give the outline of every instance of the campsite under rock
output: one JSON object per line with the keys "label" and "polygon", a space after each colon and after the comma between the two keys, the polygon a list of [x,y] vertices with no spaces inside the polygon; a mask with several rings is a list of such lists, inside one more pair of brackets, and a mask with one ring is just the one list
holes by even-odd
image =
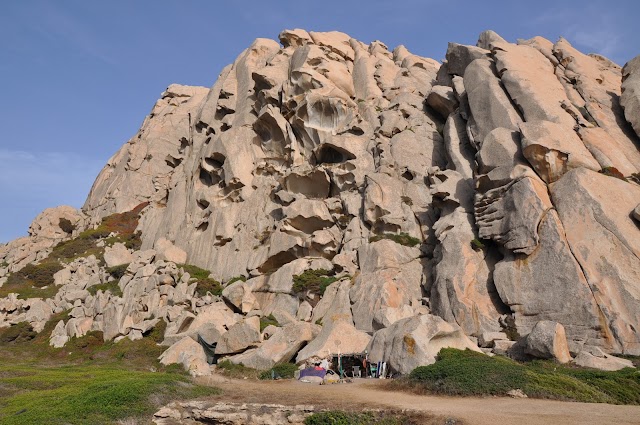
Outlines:
{"label": "campsite under rock", "polygon": [[[63,350],[74,339],[98,333],[106,344],[126,339],[137,341],[161,332],[162,365],[179,364],[193,376],[210,376],[222,364],[254,369],[277,377],[280,366],[333,369],[335,380],[354,376],[397,377],[434,362],[443,347],[527,360],[541,359],[612,372],[633,366],[632,357],[640,355],[640,56],[621,67],[601,55],[580,53],[563,37],[555,43],[540,37],[510,43],[491,31],[482,32],[476,46],[449,43],[445,62],[417,56],[401,45],[392,50],[377,40],[367,45],[340,32],[314,32],[283,30],[278,41],[259,38],[222,71],[212,88],[169,85],[137,132],[105,165],[81,210],[66,206],[47,209],[34,220],[27,236],[0,246],[0,329],[7,344],[45,332],[52,348]],[[169,423],[176,410],[167,407],[156,414],[157,423]],[[184,409],[199,409],[197,402],[185,402]],[[292,416],[304,421],[304,408]]]}

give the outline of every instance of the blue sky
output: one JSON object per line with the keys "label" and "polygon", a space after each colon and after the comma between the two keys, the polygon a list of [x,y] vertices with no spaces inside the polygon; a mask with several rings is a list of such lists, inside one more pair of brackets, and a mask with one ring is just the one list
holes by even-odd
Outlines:
{"label": "blue sky", "polygon": [[257,37],[275,38],[283,28],[302,28],[318,31],[340,30],[365,42],[380,40],[392,48],[401,43],[414,53],[440,60],[444,57],[448,40],[473,45],[481,31],[492,28],[509,41],[541,35],[554,41],[562,35],[582,51],[601,53],[622,65],[640,52],[640,33],[637,22],[640,17],[640,1],[481,1],[437,0],[297,1],[111,0],[107,1],[61,0],[57,1],[7,0],[0,5],[0,225],[0,243],[26,234],[30,222],[42,209],[64,204],[80,207],[99,171],[109,158],[135,133],[161,92],[171,83],[212,86],[220,71]]}

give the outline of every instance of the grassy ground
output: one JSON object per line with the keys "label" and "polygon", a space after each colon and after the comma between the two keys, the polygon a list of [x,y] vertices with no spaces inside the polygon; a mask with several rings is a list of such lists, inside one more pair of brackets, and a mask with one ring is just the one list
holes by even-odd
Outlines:
{"label": "grassy ground", "polygon": [[423,424],[424,418],[419,416],[406,413],[384,412],[349,412],[337,410],[332,411],[318,412],[306,418],[304,422],[305,425],[412,425]]}
{"label": "grassy ground", "polygon": [[615,404],[640,404],[640,371],[629,368],[614,372],[608,372],[561,365],[547,361],[535,361],[524,365],[503,357],[490,357],[467,350],[444,349],[440,352],[438,361],[434,365],[418,367],[406,379],[398,380],[389,384],[394,389],[408,389],[413,391],[452,395],[480,396],[485,395],[505,395],[509,390],[520,389],[530,397],[555,399],[573,401],[610,403]]}
{"label": "grassy ground", "polygon": [[166,348],[156,345],[157,338],[152,334],[140,341],[103,342],[101,332],[92,332],[83,337],[70,340],[65,347],[58,349],[48,346],[48,336],[58,320],[65,318],[63,313],[50,320],[44,332],[34,336],[25,332],[26,337],[8,342],[10,338],[2,338],[6,330],[0,332],[0,424],[113,424],[125,419],[132,423],[150,423],[151,416],[160,406],[177,399],[189,399],[221,393],[215,388],[194,385],[179,365],[164,367],[157,362],[157,356]]}
{"label": "grassy ground", "polygon": [[157,372],[129,370],[121,365],[109,364],[92,364],[76,366],[44,367],[34,364],[0,365],[0,374],[2,378],[0,402],[0,422],[7,425],[14,424],[109,424],[125,418],[149,418],[160,405],[177,398],[192,398],[216,393],[214,389],[192,385],[186,375],[175,372]]}

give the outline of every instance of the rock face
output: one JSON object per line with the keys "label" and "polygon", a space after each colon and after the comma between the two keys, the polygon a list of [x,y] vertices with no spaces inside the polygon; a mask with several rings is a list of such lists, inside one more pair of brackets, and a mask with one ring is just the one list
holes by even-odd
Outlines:
{"label": "rock face", "polygon": [[[481,33],[477,46],[449,43],[445,63],[414,55],[401,45],[392,50],[377,40],[367,45],[344,34],[285,30],[279,42],[259,38],[222,72],[212,88],[172,85],[162,94],[137,134],[111,158],[98,177],[81,212],[66,206],[44,211],[32,224],[29,236],[0,246],[0,286],[28,264],[44,261],[58,243],[68,241],[116,213],[125,213],[142,204],[140,223],[141,247],[112,243],[105,234],[101,239],[106,267],[129,264],[114,289],[93,291],[93,286],[115,284],[110,272],[95,256],[72,260],[53,276],[58,293],[47,300],[23,300],[14,294],[0,300],[0,327],[26,321],[40,331],[52,314],[69,310],[69,319],[57,324],[49,340],[55,347],[90,331],[102,331],[105,339],[141,339],[163,320],[167,324],[163,345],[187,344],[197,353],[197,336],[216,346],[216,355],[254,368],[269,369],[279,362],[304,361],[337,352],[369,350],[399,373],[432,361],[441,347],[476,348],[472,336],[488,351],[505,354],[521,335],[531,354],[601,365],[610,353],[640,354],[640,216],[639,61],[636,57],[623,68],[598,55],[583,55],[562,38],[555,43],[539,37],[510,43],[491,31]],[[180,266],[185,262],[211,271],[207,278],[191,276]]]}
{"label": "rock face", "polygon": [[640,56],[637,56],[626,64],[623,69],[622,74],[623,81],[621,88],[622,94],[620,103],[623,108],[626,119],[631,124],[637,135],[640,135]]}

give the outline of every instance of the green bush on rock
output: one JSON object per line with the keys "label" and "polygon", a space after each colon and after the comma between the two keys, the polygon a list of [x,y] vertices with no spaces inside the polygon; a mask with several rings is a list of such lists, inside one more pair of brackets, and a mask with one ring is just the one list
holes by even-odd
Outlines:
{"label": "green bush on rock", "polygon": [[329,285],[339,279],[333,276],[329,276],[330,272],[324,269],[318,269],[316,270],[305,270],[302,274],[293,276],[293,285],[292,289],[294,293],[299,294],[309,291],[310,292],[322,296]]}
{"label": "green bush on rock", "polygon": [[380,235],[376,235],[372,237],[370,237],[369,242],[374,242],[386,239],[390,240],[404,246],[413,247],[421,243],[421,241],[417,238],[413,237],[408,234],[403,232],[398,234],[392,233],[385,233]]}

